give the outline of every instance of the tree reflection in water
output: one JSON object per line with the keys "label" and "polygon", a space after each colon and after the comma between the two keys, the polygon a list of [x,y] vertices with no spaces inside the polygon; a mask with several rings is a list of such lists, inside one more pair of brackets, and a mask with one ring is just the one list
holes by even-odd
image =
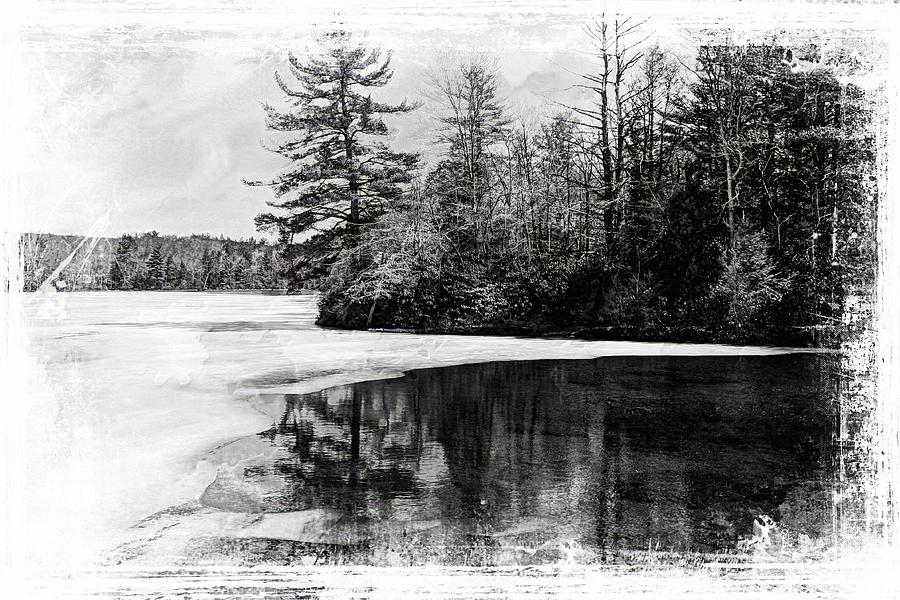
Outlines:
{"label": "tree reflection in water", "polygon": [[366,527],[371,537],[402,524],[403,536],[414,524],[431,523],[445,543],[474,544],[478,540],[540,548],[566,538],[598,551],[648,548],[708,551],[730,548],[760,512],[778,517],[779,506],[799,487],[830,480],[831,435],[835,407],[828,384],[823,382],[825,357],[801,354],[765,357],[623,357],[588,360],[526,361],[480,364],[413,371],[404,377],[337,387],[311,394],[285,396],[285,413],[273,428],[260,434],[278,449],[271,459],[245,470],[245,479],[276,476],[279,484],[264,497],[266,512],[333,508]]}

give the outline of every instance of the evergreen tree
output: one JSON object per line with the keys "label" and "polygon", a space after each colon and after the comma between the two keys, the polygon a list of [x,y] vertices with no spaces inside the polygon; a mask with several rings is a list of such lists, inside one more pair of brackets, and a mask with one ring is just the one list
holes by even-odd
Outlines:
{"label": "evergreen tree", "polygon": [[779,63],[784,50],[774,46],[749,46],[716,45],[700,47],[697,59],[697,79],[691,86],[692,97],[679,99],[672,121],[685,137],[693,154],[706,168],[708,188],[718,190],[728,232],[727,247],[734,250],[740,225],[753,202],[746,189],[754,177],[751,171],[750,159],[752,154],[760,150],[760,144],[768,142],[771,130],[767,130],[766,123],[773,110],[767,101],[764,90],[778,70],[785,68]]}
{"label": "evergreen tree", "polygon": [[165,289],[177,289],[179,283],[178,272],[172,256],[168,255],[165,262],[164,269],[164,273]]}
{"label": "evergreen tree", "polygon": [[229,277],[230,281],[230,287],[242,289],[245,288],[250,287],[250,283],[248,280],[249,270],[243,257],[238,257],[231,269]]}
{"label": "evergreen tree", "polygon": [[261,257],[259,265],[258,280],[260,287],[265,288],[274,288],[273,263],[272,258],[269,252],[265,250]]}
{"label": "evergreen tree", "polygon": [[133,236],[125,234],[120,239],[117,245],[114,257],[109,272],[109,287],[112,289],[130,289],[133,272],[132,264],[133,260],[132,253],[135,247],[136,242]]}
{"label": "evergreen tree", "polygon": [[147,285],[152,289],[161,289],[165,280],[165,263],[162,256],[160,245],[154,245],[146,262],[147,270]]}
{"label": "evergreen tree", "polygon": [[124,273],[118,261],[114,259],[111,264],[108,276],[108,287],[111,289],[123,289],[124,285],[125,277]]}
{"label": "evergreen tree", "polygon": [[768,244],[759,232],[740,231],[736,238],[736,245],[731,252],[723,254],[723,273],[713,290],[713,299],[723,304],[724,321],[719,325],[724,325],[729,335],[739,339],[751,339],[755,335],[764,340],[772,328],[773,320],[767,314],[782,298],[790,286],[790,279],[780,274],[771,256]]}
{"label": "evergreen tree", "polygon": [[180,289],[191,288],[196,287],[196,284],[184,261],[179,261],[177,268],[177,288]]}
{"label": "evergreen tree", "polygon": [[297,135],[271,149],[290,161],[290,166],[271,181],[245,183],[272,188],[276,200],[269,203],[277,212],[260,214],[255,222],[260,230],[275,230],[284,244],[291,274],[299,281],[326,273],[340,251],[357,247],[360,226],[374,222],[401,193],[402,185],[409,182],[418,159],[416,155],[391,151],[381,139],[388,135],[388,128],[381,117],[386,114],[406,113],[415,107],[405,101],[392,105],[373,100],[368,90],[385,86],[391,80],[390,54],[383,58],[381,51],[356,44],[347,32],[339,31],[325,35],[321,54],[304,60],[289,54],[289,71],[297,83],[290,86],[277,72],[275,78],[290,106],[283,112],[266,104],[267,125],[270,130],[293,133]]}

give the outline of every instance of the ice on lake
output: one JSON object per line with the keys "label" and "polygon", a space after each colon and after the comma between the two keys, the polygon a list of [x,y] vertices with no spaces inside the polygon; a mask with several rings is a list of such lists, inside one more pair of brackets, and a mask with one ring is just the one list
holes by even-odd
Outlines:
{"label": "ice on lake", "polygon": [[339,385],[398,376],[411,369],[496,361],[641,356],[773,355],[789,349],[703,345],[532,339],[326,330],[315,326],[316,296],[277,296],[254,294],[174,292],[90,292],[82,293],[40,293],[26,296],[26,330],[30,362],[28,390],[26,522],[30,563],[56,567],[98,562],[134,525],[150,515],[197,500],[217,477],[219,466],[210,457],[228,443],[250,438],[272,426],[284,407],[266,400],[284,394],[301,394]]}

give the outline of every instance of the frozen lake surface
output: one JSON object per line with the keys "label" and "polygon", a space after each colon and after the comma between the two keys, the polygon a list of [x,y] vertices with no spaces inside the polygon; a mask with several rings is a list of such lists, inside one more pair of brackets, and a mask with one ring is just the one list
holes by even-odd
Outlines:
{"label": "frozen lake surface", "polygon": [[[196,544],[211,537],[327,544],[364,542],[379,518],[390,535],[406,535],[410,528],[469,536],[505,532],[515,544],[538,543],[527,536],[559,521],[574,532],[569,538],[590,544],[603,532],[629,547],[650,537],[676,548],[713,549],[732,534],[727,527],[779,502],[796,482],[816,476],[825,428],[816,394],[818,357],[787,355],[788,349],[672,344],[421,335],[324,330],[315,326],[314,296],[163,292],[94,292],[27,295],[27,333],[32,364],[29,381],[27,525],[31,563],[57,567],[111,560],[167,564],[193,557],[231,559]],[[693,480],[725,476],[719,516],[697,513],[697,504],[717,495]],[[423,371],[392,381],[411,369],[539,359],[554,363],[522,363]],[[696,422],[702,443],[691,448],[683,443]],[[619,486],[616,498],[603,496],[607,480]],[[685,358],[699,356],[721,356],[711,363]],[[620,357],[603,361],[569,362],[599,357]],[[643,531],[633,524],[650,518]]]}

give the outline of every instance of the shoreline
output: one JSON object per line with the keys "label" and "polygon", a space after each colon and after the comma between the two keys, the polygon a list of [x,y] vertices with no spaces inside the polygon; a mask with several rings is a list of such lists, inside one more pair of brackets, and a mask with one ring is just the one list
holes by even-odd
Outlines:
{"label": "shoreline", "polygon": [[[569,328],[545,330],[537,326],[517,325],[486,325],[468,328],[459,327],[441,328],[395,328],[381,327],[359,328],[319,324],[320,316],[318,309],[312,324],[324,330],[368,332],[376,333],[472,337],[489,337],[523,339],[568,340],[610,342],[718,345],[730,347],[790,348],[828,352],[838,352],[838,347],[808,345],[801,346],[779,343],[742,343],[738,341],[713,341],[707,336],[675,332],[671,335],[660,334],[632,335],[631,328],[614,326]],[[111,290],[91,289],[75,290],[50,288],[57,294],[65,295],[85,293],[90,294],[113,293],[181,293],[221,295],[317,298],[320,293],[312,289],[290,290],[286,288],[228,289],[199,289]],[[45,290],[39,289],[24,294],[39,294]]]}
{"label": "shoreline", "polygon": [[[260,394],[306,393],[346,384],[398,376],[415,369],[512,360],[590,359],[606,356],[730,356],[808,353],[816,349],[635,342],[615,342],[436,334],[410,334],[328,329],[315,326],[315,299],[313,295],[268,297],[251,294],[208,294],[201,303],[197,295],[69,293],[52,296],[63,302],[27,303],[26,335],[32,356],[40,361],[33,405],[39,419],[30,426],[37,456],[32,464],[39,486],[30,492],[36,553],[57,564],[93,562],[87,548],[112,548],[140,519],[198,497],[217,475],[207,458],[211,451],[270,426],[274,407],[258,400]],[[72,424],[55,418],[61,405],[88,435],[70,439]],[[178,324],[193,323],[198,315],[208,322],[236,325],[213,331]],[[64,540],[49,553],[39,542],[43,532]],[[164,328],[120,327],[124,323],[168,323]],[[251,321],[263,330],[245,327]]]}

